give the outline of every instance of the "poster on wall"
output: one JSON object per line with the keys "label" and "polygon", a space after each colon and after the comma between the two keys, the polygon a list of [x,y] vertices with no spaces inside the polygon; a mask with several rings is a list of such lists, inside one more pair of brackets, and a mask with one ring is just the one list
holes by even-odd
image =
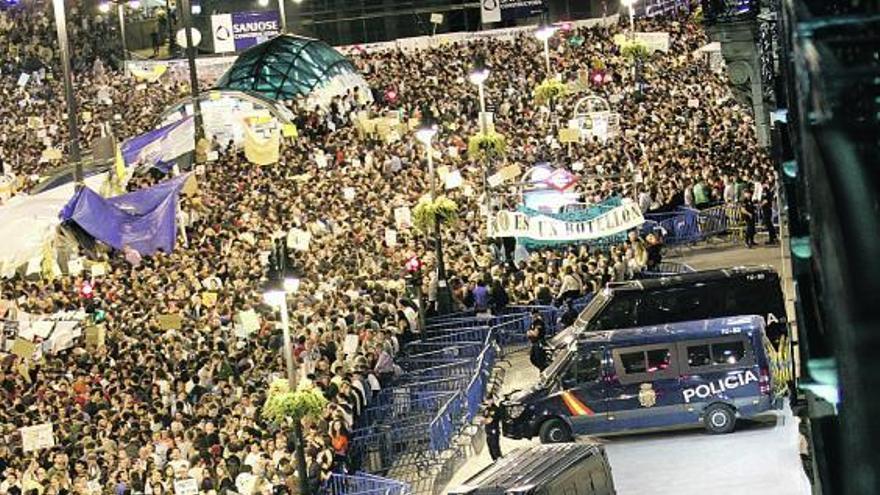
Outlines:
{"label": "poster on wall", "polygon": [[237,12],[222,14],[216,14],[212,16],[212,28],[214,48],[215,53],[239,52],[263,42],[279,34],[280,17],[277,11],[249,11],[247,12]]}
{"label": "poster on wall", "polygon": [[546,4],[546,0],[481,0],[481,20],[483,24],[505,21],[533,16],[545,12],[547,8]]}

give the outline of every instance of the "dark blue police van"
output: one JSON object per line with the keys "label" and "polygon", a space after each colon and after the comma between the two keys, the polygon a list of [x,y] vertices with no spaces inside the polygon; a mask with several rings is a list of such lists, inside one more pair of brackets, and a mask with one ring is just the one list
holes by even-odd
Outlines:
{"label": "dark blue police van", "polygon": [[512,438],[531,438],[538,435],[543,443],[569,442],[574,434],[602,435],[703,425],[710,433],[727,433],[733,431],[736,419],[751,417],[779,407],[781,403],[774,395],[772,368],[765,345],[770,345],[764,330],[764,317],[752,315],[685,322],[637,328],[581,333],[576,340],[557,352],[553,362],[541,375],[537,384],[532,389],[510,393],[505,400],[506,418],[503,424],[503,435]]}

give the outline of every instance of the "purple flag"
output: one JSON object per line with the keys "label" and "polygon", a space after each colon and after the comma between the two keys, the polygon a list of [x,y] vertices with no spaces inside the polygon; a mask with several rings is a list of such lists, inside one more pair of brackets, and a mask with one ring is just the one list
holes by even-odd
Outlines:
{"label": "purple flag", "polygon": [[85,187],[81,187],[60,213],[62,221],[72,220],[91,235],[118,250],[128,248],[145,255],[151,254],[158,250],[172,252],[177,235],[176,214],[180,191],[190,174],[186,174],[163,182],[150,188],[107,199]]}

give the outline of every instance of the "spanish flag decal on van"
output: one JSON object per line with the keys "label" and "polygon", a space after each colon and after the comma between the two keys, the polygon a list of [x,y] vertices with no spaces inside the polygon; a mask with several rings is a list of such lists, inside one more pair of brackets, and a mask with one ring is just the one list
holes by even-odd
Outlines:
{"label": "spanish flag decal on van", "polygon": [[582,402],[570,391],[564,391],[561,395],[562,399],[572,416],[580,416],[585,415],[590,416],[594,415],[594,412]]}

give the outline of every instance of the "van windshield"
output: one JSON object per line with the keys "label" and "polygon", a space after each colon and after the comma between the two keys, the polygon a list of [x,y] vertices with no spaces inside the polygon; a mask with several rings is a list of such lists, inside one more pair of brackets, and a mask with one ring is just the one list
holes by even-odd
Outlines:
{"label": "van windshield", "polygon": [[581,313],[575,323],[555,335],[551,338],[549,343],[552,348],[556,349],[567,345],[580,333],[585,330],[588,324],[599,312],[607,303],[611,299],[603,291],[599,291],[591,300],[587,306]]}
{"label": "van windshield", "polygon": [[554,359],[551,363],[540,375],[539,384],[546,385],[553,381],[558,374],[563,370],[564,370],[573,353],[571,347],[566,347],[555,355]]}

